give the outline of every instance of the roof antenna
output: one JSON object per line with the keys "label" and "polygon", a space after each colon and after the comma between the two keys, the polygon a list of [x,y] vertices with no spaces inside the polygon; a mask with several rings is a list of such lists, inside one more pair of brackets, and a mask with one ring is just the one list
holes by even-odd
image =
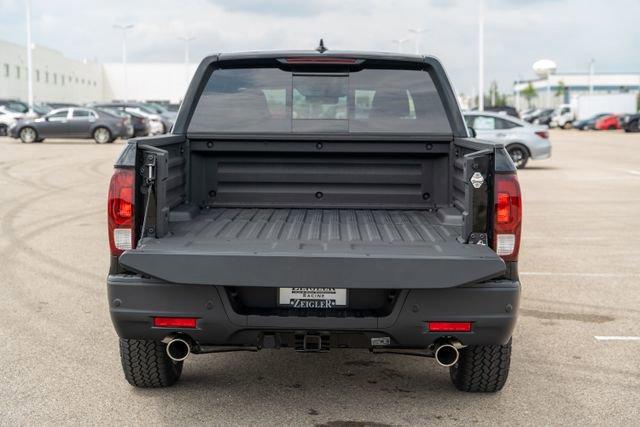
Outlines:
{"label": "roof antenna", "polygon": [[322,54],[323,53],[327,50],[327,49],[324,44],[323,39],[321,38],[318,46],[315,50]]}

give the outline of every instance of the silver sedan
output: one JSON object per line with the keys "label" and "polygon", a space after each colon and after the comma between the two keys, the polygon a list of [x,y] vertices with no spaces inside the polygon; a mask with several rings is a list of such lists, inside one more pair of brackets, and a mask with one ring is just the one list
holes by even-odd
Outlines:
{"label": "silver sedan", "polygon": [[551,145],[547,126],[533,125],[514,117],[502,114],[489,112],[467,111],[464,115],[467,126],[474,129],[477,138],[504,145],[509,153],[516,167],[520,169],[525,167],[529,159],[536,160],[547,159],[551,157]]}

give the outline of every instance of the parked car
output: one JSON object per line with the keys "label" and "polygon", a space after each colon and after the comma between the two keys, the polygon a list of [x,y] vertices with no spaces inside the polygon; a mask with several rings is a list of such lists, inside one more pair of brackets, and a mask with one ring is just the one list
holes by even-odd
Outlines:
{"label": "parked car", "polygon": [[523,121],[526,115],[527,116],[532,113],[537,109],[535,108],[528,108],[519,112],[519,119],[520,117]]}
{"label": "parked car", "polygon": [[640,114],[631,114],[625,116],[622,122],[622,126],[625,132],[640,132]]}
{"label": "parked car", "polygon": [[537,109],[532,113],[525,119],[522,119],[528,122],[533,124],[537,124],[537,120],[543,115],[547,114],[554,110],[545,108],[539,108],[541,109]]}
{"label": "parked car", "polygon": [[[504,386],[509,370],[512,334],[518,313],[520,289],[517,264],[521,222],[521,196],[516,171],[504,147],[470,137],[451,85],[441,64],[435,58],[371,53],[291,52],[220,54],[205,58],[198,68],[171,135],[129,140],[118,158],[108,193],[108,220],[111,260],[107,282],[111,319],[120,338],[120,355],[125,378],[136,387],[165,387],[176,383],[190,354],[292,348],[300,352],[323,352],[345,348],[433,357],[448,370],[454,386],[466,392],[496,392]],[[234,138],[211,140],[219,133],[232,134]]]}
{"label": "parked car", "polygon": [[520,116],[521,119],[527,122],[532,123],[534,119],[538,117],[541,113],[543,109],[536,108],[531,110],[528,110],[528,112],[524,113]]}
{"label": "parked car", "polygon": [[171,103],[166,105],[165,106],[169,112],[173,112],[177,114],[179,110],[180,106],[180,104]]}
{"label": "parked car", "polygon": [[480,112],[472,111],[463,113],[468,127],[473,128],[478,138],[496,143],[503,144],[517,168],[521,169],[525,167],[530,159],[535,160],[541,160],[551,158],[551,145],[547,126],[537,125],[532,125],[522,120],[512,117],[489,112]]}
{"label": "parked car", "polygon": [[586,119],[574,121],[572,126],[576,129],[581,130],[595,130],[596,122],[600,119],[611,115],[611,113],[600,113]]}
{"label": "parked car", "polygon": [[9,129],[16,125],[17,122],[23,118],[23,115],[10,110],[3,106],[0,106],[0,136],[4,136],[8,135]]}
{"label": "parked car", "polygon": [[35,119],[40,116],[34,108],[34,111],[30,113],[28,104],[18,100],[12,99],[0,99],[0,107],[4,107],[8,111],[21,114],[24,119],[31,118]]}
{"label": "parked car", "polygon": [[49,102],[45,104],[52,108],[53,109],[67,108],[78,107],[82,107],[79,105],[74,103],[58,102]]}
{"label": "parked car", "polygon": [[143,104],[148,108],[154,111],[158,114],[170,121],[171,125],[174,123],[177,116],[177,111],[173,111],[169,110],[166,106],[158,103],[147,102]]}
{"label": "parked car", "polygon": [[573,108],[570,104],[561,104],[555,109],[551,115],[551,120],[549,123],[549,127],[558,127],[564,129],[570,129],[573,125],[574,120],[575,122],[575,112]]}
{"label": "parked car", "polygon": [[131,111],[127,112],[122,109],[114,108],[102,108],[105,110],[117,116],[124,117],[129,119],[133,128],[133,133],[132,137],[143,137],[149,135],[150,132],[149,121],[147,117],[141,114]]}
{"label": "parked car", "polygon": [[110,143],[119,137],[128,137],[134,132],[128,119],[113,115],[104,110],[84,108],[64,108],[52,111],[44,117],[33,120],[22,120],[9,130],[12,137],[21,139],[23,143],[41,142],[46,138],[93,138],[96,143]]}
{"label": "parked car", "polygon": [[619,117],[614,114],[612,114],[601,118],[596,121],[595,126],[595,130],[614,130],[621,129],[621,125]]}
{"label": "parked car", "polygon": [[555,110],[553,109],[544,109],[538,116],[538,117],[533,120],[533,124],[549,126],[553,116]]}
{"label": "parked car", "polygon": [[483,111],[487,111],[499,113],[503,113],[513,117],[520,118],[520,116],[516,108],[515,107],[507,106],[488,106],[490,107],[485,106]]}
{"label": "parked car", "polygon": [[134,113],[145,116],[149,121],[150,133],[152,135],[163,134],[168,132],[173,125],[173,121],[157,113],[155,109],[149,107],[142,103],[122,103],[115,102],[111,103],[104,103],[92,104],[92,106],[100,108],[115,108],[123,110],[129,113]]}

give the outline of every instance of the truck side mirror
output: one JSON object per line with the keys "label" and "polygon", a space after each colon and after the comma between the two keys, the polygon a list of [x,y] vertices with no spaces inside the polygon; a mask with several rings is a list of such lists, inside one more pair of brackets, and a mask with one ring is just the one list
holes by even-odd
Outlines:
{"label": "truck side mirror", "polygon": [[477,136],[477,134],[474,128],[472,127],[468,127],[469,133],[472,138],[476,138]]}

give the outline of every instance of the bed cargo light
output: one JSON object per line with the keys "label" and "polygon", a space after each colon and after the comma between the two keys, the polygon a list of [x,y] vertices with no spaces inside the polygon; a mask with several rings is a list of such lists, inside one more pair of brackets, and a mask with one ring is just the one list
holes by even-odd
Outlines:
{"label": "bed cargo light", "polygon": [[111,179],[109,190],[108,203],[108,221],[109,239],[111,254],[116,256],[121,254],[125,250],[134,248],[134,232],[133,228],[134,218],[134,169],[116,169]]}
{"label": "bed cargo light", "polygon": [[427,328],[429,332],[471,332],[472,328],[472,322],[452,322],[437,321],[433,322],[427,322]]}
{"label": "bed cargo light", "polygon": [[495,180],[495,217],[493,246],[495,251],[499,255],[506,261],[516,261],[518,256],[520,242],[522,211],[521,191],[516,174],[497,174]]}

